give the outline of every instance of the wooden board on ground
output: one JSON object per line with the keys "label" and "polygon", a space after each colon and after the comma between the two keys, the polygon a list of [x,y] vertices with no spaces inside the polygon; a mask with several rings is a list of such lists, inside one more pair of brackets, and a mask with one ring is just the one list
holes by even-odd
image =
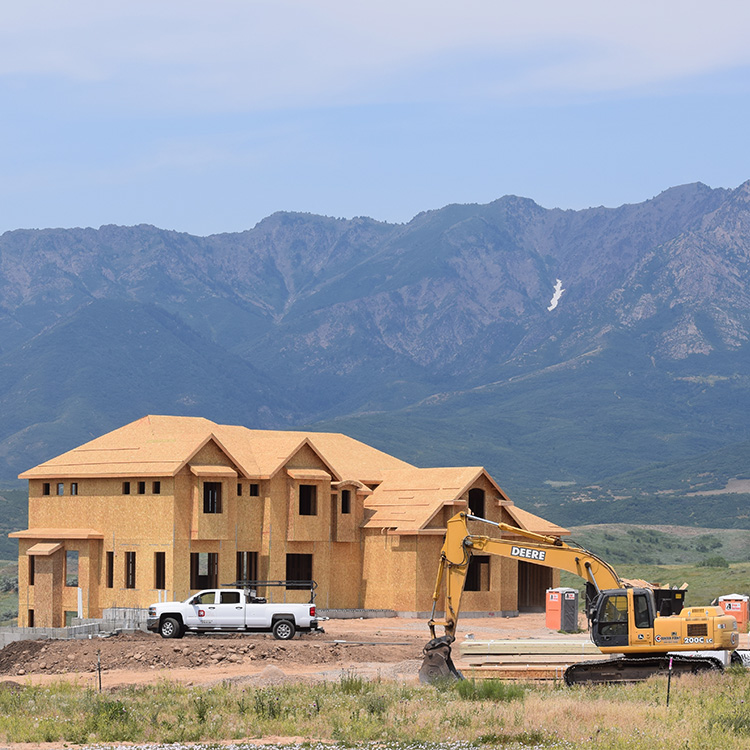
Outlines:
{"label": "wooden board on ground", "polygon": [[590,640],[503,640],[481,641],[468,639],[461,642],[459,649],[462,656],[477,655],[536,654],[567,654],[594,655],[602,653]]}
{"label": "wooden board on ground", "polygon": [[480,679],[537,680],[561,680],[565,671],[571,664],[583,661],[604,659],[609,658],[600,652],[592,642],[581,640],[537,640],[477,641],[469,639],[460,644],[460,662],[458,666],[466,677]]}

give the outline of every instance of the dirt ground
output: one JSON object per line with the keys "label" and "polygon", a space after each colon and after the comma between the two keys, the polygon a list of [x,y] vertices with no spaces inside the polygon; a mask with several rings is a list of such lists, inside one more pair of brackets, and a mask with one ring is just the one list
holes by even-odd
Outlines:
{"label": "dirt ground", "polygon": [[[289,641],[279,641],[266,634],[188,635],[181,639],[166,640],[155,634],[143,632],[124,633],[108,637],[71,641],[44,640],[15,642],[0,650],[0,683],[42,684],[63,679],[94,686],[98,685],[100,663],[102,687],[107,689],[129,684],[144,684],[164,679],[175,680],[190,685],[204,685],[228,680],[244,684],[261,686],[293,681],[336,680],[345,672],[368,677],[410,682],[416,680],[422,657],[422,648],[430,637],[425,619],[381,618],[377,619],[333,620],[324,623],[325,634],[301,634]],[[545,627],[543,614],[528,614],[513,618],[462,618],[460,637],[473,637],[477,640],[508,638],[548,638],[561,636]],[[458,648],[453,648],[456,665],[461,668]],[[567,637],[587,639],[586,633]]]}

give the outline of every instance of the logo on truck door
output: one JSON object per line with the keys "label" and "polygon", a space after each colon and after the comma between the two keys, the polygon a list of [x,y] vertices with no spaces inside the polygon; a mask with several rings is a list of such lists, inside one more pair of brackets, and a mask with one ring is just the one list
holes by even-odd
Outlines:
{"label": "logo on truck door", "polygon": [[520,547],[514,545],[511,549],[511,556],[519,557],[528,559],[541,561],[545,560],[546,551]]}

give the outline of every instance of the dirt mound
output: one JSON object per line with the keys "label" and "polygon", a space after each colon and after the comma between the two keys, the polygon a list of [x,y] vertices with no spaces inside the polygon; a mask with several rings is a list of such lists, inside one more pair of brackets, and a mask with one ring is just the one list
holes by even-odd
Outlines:
{"label": "dirt mound", "polygon": [[[380,618],[359,620],[331,620],[325,623],[325,633],[302,635],[288,641],[275,641],[270,634],[190,634],[182,639],[168,640],[147,632],[124,633],[111,637],[72,641],[16,641],[0,651],[0,680],[41,683],[63,679],[95,685],[99,663],[106,688],[170,679],[188,684],[209,684],[226,680],[253,685],[278,684],[289,681],[337,680],[347,671],[371,679],[415,680],[422,660],[422,648],[429,638],[426,621],[414,618]],[[462,623],[465,636],[480,639],[504,637],[548,637],[543,613],[512,618],[467,618]]]}
{"label": "dirt mound", "polygon": [[323,640],[324,636],[312,636],[282,642],[258,635],[212,635],[188,636],[179,640],[166,640],[151,634],[135,633],[103,638],[68,641],[17,641],[0,650],[0,675],[62,674],[96,672],[100,663],[102,671],[165,669],[202,669],[241,665],[259,672],[268,663],[286,671],[296,671],[304,667],[370,662],[389,663],[419,658],[423,639],[412,638],[398,643],[383,640],[363,643],[355,638]]}

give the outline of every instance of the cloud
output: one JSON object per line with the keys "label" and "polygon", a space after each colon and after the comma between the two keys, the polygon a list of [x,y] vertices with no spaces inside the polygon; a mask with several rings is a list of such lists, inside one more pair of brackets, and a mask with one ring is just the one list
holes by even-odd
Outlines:
{"label": "cloud", "polygon": [[712,5],[691,0],[615,4],[582,0],[499,3],[495,0],[466,0],[460,4],[443,0],[385,0],[367,4],[328,0],[223,0],[209,4],[192,0],[112,2],[33,0],[4,9],[0,37],[0,80],[32,89],[41,83],[63,87],[74,102],[92,98],[107,106],[166,111],[218,108],[226,112],[427,99],[442,102],[464,96],[493,98],[560,93],[627,91],[721,70],[749,65],[750,47],[746,42],[750,4],[730,0]]}

